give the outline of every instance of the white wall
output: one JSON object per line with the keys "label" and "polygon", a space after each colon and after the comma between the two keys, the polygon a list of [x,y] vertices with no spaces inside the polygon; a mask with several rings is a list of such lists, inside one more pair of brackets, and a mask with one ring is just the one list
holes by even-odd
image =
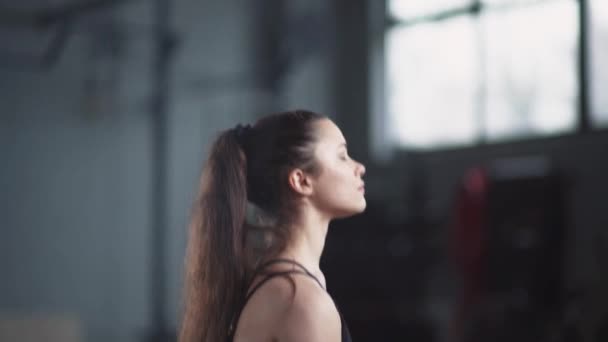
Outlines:
{"label": "white wall", "polygon": [[[118,63],[117,77],[109,98],[119,99],[116,107],[102,107],[86,112],[85,79],[95,71],[107,79],[109,60],[98,62],[93,69],[87,54],[92,35],[81,29],[93,20],[104,20],[103,15],[88,16],[70,40],[57,65],[48,71],[18,71],[6,68],[0,69],[1,108],[0,137],[2,155],[0,203],[2,203],[0,250],[0,312],[8,316],[20,317],[33,314],[77,316],[87,341],[133,341],[141,339],[148,327],[149,304],[152,159],[151,122],[149,103],[152,87],[152,6],[139,2],[116,10],[114,18],[127,20],[127,41]],[[177,306],[181,284],[183,251],[188,213],[207,145],[218,130],[230,127],[241,121],[251,121],[257,105],[255,89],[191,89],[191,80],[209,74],[222,75],[247,68],[250,54],[248,8],[235,1],[181,1],[175,2],[174,26],[181,39],[174,64],[169,125],[169,184],[168,283],[168,315],[174,327],[177,323]]]}
{"label": "white wall", "polygon": [[0,196],[2,203],[2,238],[0,242],[0,270],[3,279],[0,283],[0,311],[18,316],[31,313],[55,315],[69,314],[78,316],[88,340],[122,340],[132,336],[144,323],[145,313],[148,309],[145,290],[147,249],[144,242],[148,240],[150,164],[149,121],[142,110],[86,116],[81,112],[83,75],[86,67],[83,54],[86,36],[74,36],[57,66],[47,72],[1,70],[2,96],[2,134],[3,138],[2,173],[3,186]]}

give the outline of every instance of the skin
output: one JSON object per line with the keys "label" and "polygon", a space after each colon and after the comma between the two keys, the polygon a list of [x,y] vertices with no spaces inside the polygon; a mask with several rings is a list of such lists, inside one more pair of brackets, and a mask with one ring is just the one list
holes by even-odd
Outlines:
{"label": "skin", "polygon": [[[330,119],[324,119],[316,123],[318,138],[314,151],[316,159],[321,169],[320,173],[314,176],[299,169],[292,170],[287,181],[294,192],[298,194],[298,211],[293,220],[294,239],[278,257],[294,260],[302,264],[320,280],[322,287],[307,275],[291,274],[296,286],[295,294],[289,281],[282,277],[272,278],[255,292],[241,314],[235,336],[236,342],[266,342],[270,341],[289,342],[341,342],[341,326],[339,314],[333,301],[325,289],[325,278],[319,266],[329,224],[332,219],[346,217],[362,212],[366,206],[362,177],[365,173],[365,167],[348,156],[345,138],[339,128]],[[292,265],[278,264],[269,268],[273,272],[293,269]],[[255,279],[253,286],[261,279]]]}

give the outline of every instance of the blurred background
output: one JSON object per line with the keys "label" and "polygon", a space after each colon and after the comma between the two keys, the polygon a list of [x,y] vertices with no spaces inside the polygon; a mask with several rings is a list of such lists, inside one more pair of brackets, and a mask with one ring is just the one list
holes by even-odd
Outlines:
{"label": "blurred background", "polygon": [[0,0],[0,341],[174,341],[179,320],[184,252],[189,211],[209,144],[219,131],[275,111],[303,108],[327,114],[343,129],[352,156],[366,164],[368,210],[362,215],[332,223],[322,262],[330,290],[348,322],[354,341],[608,341],[608,109],[608,2],[602,0],[156,0]]}

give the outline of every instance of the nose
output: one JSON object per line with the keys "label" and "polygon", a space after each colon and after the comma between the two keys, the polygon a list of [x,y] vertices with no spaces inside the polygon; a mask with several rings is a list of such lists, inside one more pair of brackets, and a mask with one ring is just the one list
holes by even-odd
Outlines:
{"label": "nose", "polygon": [[361,163],[357,162],[357,167],[356,171],[358,176],[361,177],[365,174],[366,170],[365,166]]}

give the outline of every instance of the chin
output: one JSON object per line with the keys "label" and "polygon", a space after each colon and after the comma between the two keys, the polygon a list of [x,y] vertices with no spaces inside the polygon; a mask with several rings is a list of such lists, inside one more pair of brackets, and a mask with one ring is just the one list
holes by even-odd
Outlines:
{"label": "chin", "polygon": [[356,214],[363,213],[365,211],[367,204],[365,200],[364,199],[359,209],[356,213]]}

